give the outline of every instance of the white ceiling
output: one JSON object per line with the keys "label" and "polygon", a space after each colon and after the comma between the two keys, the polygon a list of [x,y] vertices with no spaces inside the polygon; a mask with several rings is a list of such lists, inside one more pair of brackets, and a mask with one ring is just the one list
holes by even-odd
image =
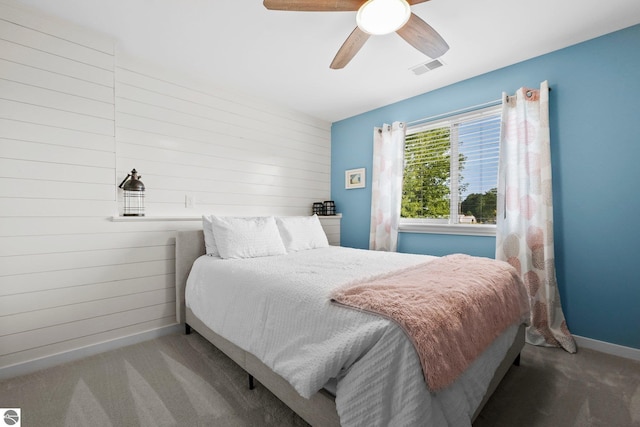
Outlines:
{"label": "white ceiling", "polygon": [[430,60],[395,34],[372,36],[351,62],[343,70],[330,70],[329,66],[336,52],[355,26],[355,12],[286,12],[266,10],[259,0],[18,0],[16,1],[112,36],[123,53],[162,65],[172,71],[254,95],[331,122],[367,111],[626,27],[640,23],[640,0],[433,0],[412,7],[412,11],[433,26],[451,46],[442,59],[446,66],[419,76],[410,71],[411,67]]}

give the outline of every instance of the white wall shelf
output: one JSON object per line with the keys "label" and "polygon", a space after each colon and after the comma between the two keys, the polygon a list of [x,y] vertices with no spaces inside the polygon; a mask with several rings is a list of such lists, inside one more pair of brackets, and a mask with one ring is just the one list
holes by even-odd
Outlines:
{"label": "white wall shelf", "polygon": [[[140,222],[163,221],[201,221],[203,216],[199,215],[197,216],[144,216],[140,217],[132,216],[112,216],[110,221],[117,222]],[[338,218],[342,218],[342,213],[337,213],[339,214],[325,216],[319,215],[319,218],[324,219]]]}
{"label": "white wall shelf", "polygon": [[202,216],[188,216],[183,217],[179,216],[144,216],[140,217],[130,216],[112,216],[110,221],[117,222],[139,222],[162,221],[202,221]]}

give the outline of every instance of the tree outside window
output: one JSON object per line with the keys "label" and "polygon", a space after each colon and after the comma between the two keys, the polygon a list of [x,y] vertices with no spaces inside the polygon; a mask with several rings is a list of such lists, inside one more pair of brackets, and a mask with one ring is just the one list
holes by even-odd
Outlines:
{"label": "tree outside window", "polygon": [[405,146],[405,164],[403,180],[403,195],[400,217],[437,224],[495,224],[496,220],[498,154],[500,126],[500,111],[496,106],[480,111],[408,129]]}

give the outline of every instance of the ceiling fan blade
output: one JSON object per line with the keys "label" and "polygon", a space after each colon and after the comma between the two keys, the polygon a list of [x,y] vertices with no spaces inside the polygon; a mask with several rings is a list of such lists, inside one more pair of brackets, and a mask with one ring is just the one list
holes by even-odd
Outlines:
{"label": "ceiling fan blade", "polygon": [[407,0],[407,2],[411,5],[413,5],[423,3],[430,0]]}
{"label": "ceiling fan blade", "polygon": [[356,27],[343,44],[334,58],[330,66],[331,69],[340,69],[345,67],[361,48],[370,36],[369,34],[364,32],[358,27]]}
{"label": "ceiling fan blade", "polygon": [[436,30],[416,15],[412,13],[408,21],[403,27],[396,31],[402,38],[418,50],[428,56],[435,59],[441,56],[449,50],[449,46]]}
{"label": "ceiling fan blade", "polygon": [[301,11],[357,11],[366,0],[264,0],[263,4],[267,9],[272,10]]}

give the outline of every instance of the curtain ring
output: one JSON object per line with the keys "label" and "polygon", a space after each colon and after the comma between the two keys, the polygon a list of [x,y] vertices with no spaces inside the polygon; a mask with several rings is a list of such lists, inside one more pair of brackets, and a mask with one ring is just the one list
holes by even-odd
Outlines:
{"label": "curtain ring", "polygon": [[527,98],[531,98],[533,94],[534,93],[530,90],[529,89],[526,93]]}

